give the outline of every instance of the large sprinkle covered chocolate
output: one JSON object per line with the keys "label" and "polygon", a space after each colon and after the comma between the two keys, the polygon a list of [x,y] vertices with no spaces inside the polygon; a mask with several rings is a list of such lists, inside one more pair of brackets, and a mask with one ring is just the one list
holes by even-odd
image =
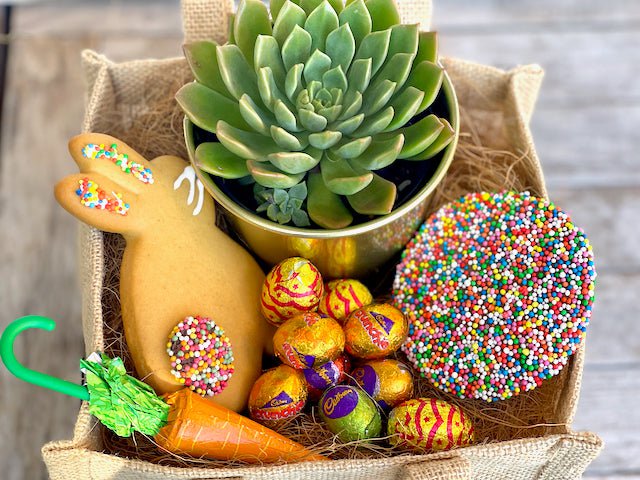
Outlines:
{"label": "large sprinkle covered chocolate", "polygon": [[489,401],[504,399],[539,386],[543,380],[558,374],[582,340],[590,317],[594,291],[595,272],[591,247],[583,232],[572,224],[568,216],[548,201],[523,193],[506,192],[497,194],[473,193],[445,206],[430,217],[407,247],[398,266],[393,291],[394,302],[409,318],[409,337],[402,348],[416,368],[437,387],[460,397],[477,398]]}
{"label": "large sprinkle covered chocolate", "polygon": [[320,273],[310,261],[301,257],[293,257],[284,260],[275,266],[266,277],[263,285],[261,297],[261,309],[263,314],[270,323],[277,326],[286,320],[302,313],[316,311],[323,293],[323,281]]}

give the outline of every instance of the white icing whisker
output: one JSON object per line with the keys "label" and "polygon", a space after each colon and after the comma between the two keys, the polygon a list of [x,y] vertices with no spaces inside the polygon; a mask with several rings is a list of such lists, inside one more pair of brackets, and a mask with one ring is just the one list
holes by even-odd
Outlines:
{"label": "white icing whisker", "polygon": [[198,215],[202,209],[204,198],[204,186],[201,181],[197,178],[196,173],[193,167],[189,164],[184,170],[180,176],[174,181],[174,190],[177,190],[186,179],[188,181],[190,187],[186,205],[190,205],[193,203],[195,195],[195,188],[197,185],[198,191],[198,200],[193,212],[194,216]]}

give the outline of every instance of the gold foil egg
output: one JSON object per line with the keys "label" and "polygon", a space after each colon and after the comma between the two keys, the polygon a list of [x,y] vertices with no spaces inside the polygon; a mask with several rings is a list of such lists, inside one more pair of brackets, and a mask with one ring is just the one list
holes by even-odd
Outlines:
{"label": "gold foil egg", "polygon": [[392,359],[385,359],[381,360],[373,360],[357,367],[353,370],[351,375],[354,381],[366,392],[385,410],[389,410],[400,403],[409,399],[413,396],[414,387],[413,380],[413,376],[409,367],[399,361]]}
{"label": "gold foil egg", "polygon": [[419,398],[406,401],[394,408],[389,415],[387,432],[390,437],[389,441],[392,446],[419,453],[448,450],[454,447],[466,446],[472,444],[474,440],[474,429],[470,420],[458,406],[440,400],[425,398]]}
{"label": "gold foil egg", "polygon": [[324,294],[320,302],[319,311],[326,314],[342,323],[343,323],[350,313],[361,307],[368,305],[373,301],[373,297],[367,287],[357,280],[349,279],[341,279],[328,282],[325,286]]}
{"label": "gold foil egg", "polygon": [[321,274],[315,266],[308,260],[301,257],[293,257],[284,260],[275,266],[266,277],[263,286],[261,296],[261,310],[266,319],[275,326],[279,325],[284,321],[301,313],[316,311],[324,290]]}
{"label": "gold foil egg", "polygon": [[272,424],[295,415],[304,408],[307,397],[307,389],[303,373],[286,365],[281,365],[262,374],[255,383],[250,393],[248,403],[251,418],[261,423]]}
{"label": "gold foil egg", "polygon": [[389,304],[373,304],[361,308],[353,312],[348,318],[344,326],[346,342],[345,346],[347,353],[358,358],[368,360],[384,358],[399,348],[408,334],[408,322],[402,312]]}
{"label": "gold foil egg", "polygon": [[273,339],[275,353],[282,362],[296,369],[316,368],[336,358],[343,352],[345,343],[345,335],[339,323],[335,320],[327,316],[313,312],[309,312],[297,316],[286,321],[277,329]]}

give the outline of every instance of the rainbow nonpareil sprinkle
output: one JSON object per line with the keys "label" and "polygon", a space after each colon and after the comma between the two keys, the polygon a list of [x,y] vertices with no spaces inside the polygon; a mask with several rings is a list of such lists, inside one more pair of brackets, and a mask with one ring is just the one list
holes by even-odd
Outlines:
{"label": "rainbow nonpareil sprinkle", "polygon": [[83,147],[82,154],[85,158],[94,159],[106,159],[119,166],[124,173],[130,173],[138,180],[146,184],[153,184],[154,182],[152,171],[141,164],[129,159],[128,155],[123,153],[119,153],[117,149],[117,144],[113,144],[109,146],[90,143]]}
{"label": "rainbow nonpareil sprinkle", "polygon": [[414,239],[409,243],[397,268],[393,291],[394,304],[410,318],[409,336],[402,348],[417,370],[437,387],[460,397],[491,401],[508,398],[538,386],[546,379],[558,374],[582,340],[590,317],[594,293],[595,272],[591,247],[583,232],[572,224],[568,216],[548,201],[523,193],[506,192],[497,194],[481,193],[470,194],[443,207],[428,219]]}
{"label": "rainbow nonpareil sprinkle", "polygon": [[220,393],[227,385],[229,380],[234,372],[234,359],[230,341],[221,328],[211,319],[198,316],[190,316],[178,324],[171,333],[167,347],[167,352],[170,357],[172,373],[180,382],[202,396],[212,396]]}
{"label": "rainbow nonpareil sprinkle", "polygon": [[84,177],[79,183],[79,187],[75,192],[80,198],[80,203],[86,207],[99,209],[122,215],[127,215],[130,205],[124,202],[121,194],[112,191],[112,196],[109,195],[94,182]]}

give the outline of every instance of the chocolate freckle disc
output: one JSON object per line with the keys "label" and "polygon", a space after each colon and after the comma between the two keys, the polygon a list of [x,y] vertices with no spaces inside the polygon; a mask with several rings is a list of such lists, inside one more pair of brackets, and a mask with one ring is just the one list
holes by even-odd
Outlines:
{"label": "chocolate freckle disc", "polygon": [[533,196],[528,193],[503,192],[495,194],[472,193],[446,205],[430,217],[407,247],[397,268],[393,291],[393,303],[409,318],[409,336],[402,349],[416,369],[440,389],[463,398],[475,398],[490,401],[506,399],[540,385],[542,381],[559,373],[584,336],[591,313],[594,291],[595,272],[592,249],[582,230],[574,226],[567,214],[548,201]]}

